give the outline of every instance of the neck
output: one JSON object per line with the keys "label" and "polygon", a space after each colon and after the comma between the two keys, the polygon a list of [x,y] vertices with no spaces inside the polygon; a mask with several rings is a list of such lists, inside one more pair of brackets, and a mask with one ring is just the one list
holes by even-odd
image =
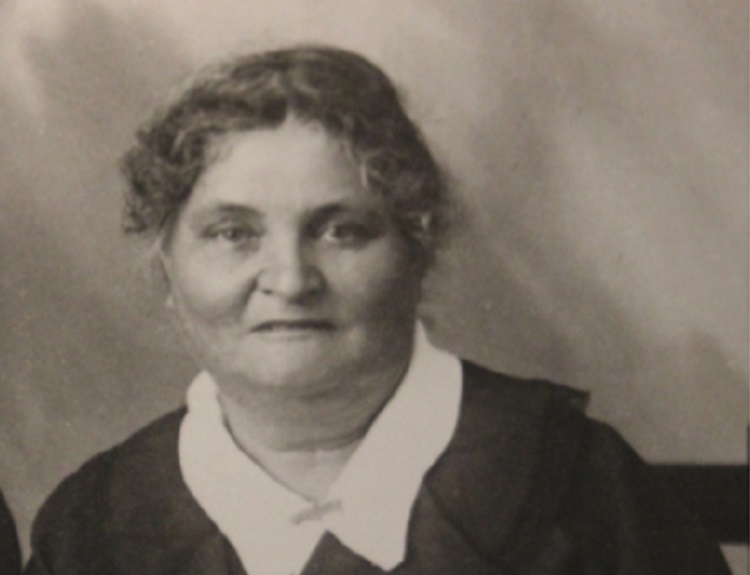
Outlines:
{"label": "neck", "polygon": [[378,414],[397,388],[408,366],[408,360],[364,381],[344,382],[333,390],[317,395],[294,394],[267,387],[242,386],[242,393],[225,390],[219,383],[219,398],[229,431],[240,448],[278,481],[294,491],[313,500],[319,500],[326,494]]}
{"label": "neck", "polygon": [[361,374],[354,380],[341,381],[334,385],[326,385],[324,391],[317,393],[254,385],[246,383],[230,385],[217,380],[221,405],[230,431],[241,448],[251,455],[267,450],[281,452],[328,451],[347,447],[361,439],[375,418],[398,386],[407,368],[411,352],[400,360],[369,374]]}

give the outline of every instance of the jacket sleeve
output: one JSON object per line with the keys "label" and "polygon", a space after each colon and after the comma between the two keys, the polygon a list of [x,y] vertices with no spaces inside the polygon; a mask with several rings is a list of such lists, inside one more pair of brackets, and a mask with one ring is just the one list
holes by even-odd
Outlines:
{"label": "jacket sleeve", "polygon": [[718,546],[669,489],[659,481],[653,472],[614,430],[603,424],[590,421],[590,426],[563,509],[563,522],[572,540],[586,558],[582,562],[597,565],[582,572],[609,573],[620,575],[730,575],[729,569]]}

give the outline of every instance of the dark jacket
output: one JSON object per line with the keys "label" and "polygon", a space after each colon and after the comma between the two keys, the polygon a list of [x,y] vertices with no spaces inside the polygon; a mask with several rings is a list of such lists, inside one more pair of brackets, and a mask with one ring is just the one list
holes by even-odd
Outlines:
{"label": "dark jacket", "polygon": [[0,575],[19,575],[21,571],[21,557],[17,538],[17,534],[14,520],[1,492],[0,493]]}
{"label": "dark jacket", "polygon": [[[649,469],[612,429],[589,419],[571,404],[577,393],[552,384],[515,380],[464,362],[464,396],[457,430],[448,448],[427,475],[412,512],[406,561],[393,571],[400,574],[616,575],[717,575],[730,573],[717,547],[652,476]],[[233,548],[195,501],[180,476],[177,451],[178,433],[184,410],[159,419],[117,447],[94,458],[59,486],[38,515],[33,532],[33,556],[26,570],[28,574],[70,575],[245,574]],[[347,549],[332,534],[325,534],[303,574],[348,575],[383,573]]]}

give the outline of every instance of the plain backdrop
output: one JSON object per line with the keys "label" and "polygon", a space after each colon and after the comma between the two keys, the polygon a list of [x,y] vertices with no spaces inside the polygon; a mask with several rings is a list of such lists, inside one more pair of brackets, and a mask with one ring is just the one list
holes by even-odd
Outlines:
{"label": "plain backdrop", "polygon": [[144,263],[143,246],[118,230],[122,187],[115,165],[137,125],[159,101],[185,83],[193,69],[229,54],[312,40],[357,49],[382,66],[403,89],[410,109],[452,177],[456,193],[465,207],[465,220],[428,284],[424,311],[438,343],[466,357],[515,374],[548,378],[593,392],[589,412],[613,424],[649,461],[737,463],[746,461],[748,409],[748,5],[741,0],[679,0],[602,2],[598,0],[285,0],[270,2],[243,0],[4,0],[0,5],[0,482],[16,513],[25,546],[32,514],[54,485],[94,453],[115,443],[154,417],[178,405],[195,369],[183,352],[162,305],[163,294]]}

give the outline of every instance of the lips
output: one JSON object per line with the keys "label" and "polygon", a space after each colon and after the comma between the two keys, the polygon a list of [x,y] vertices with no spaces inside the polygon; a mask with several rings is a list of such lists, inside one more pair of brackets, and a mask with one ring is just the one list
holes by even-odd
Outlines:
{"label": "lips", "polygon": [[262,322],[254,326],[250,331],[254,333],[294,333],[316,331],[330,331],[334,329],[334,325],[330,321],[317,319],[295,319],[285,320],[271,320]]}

